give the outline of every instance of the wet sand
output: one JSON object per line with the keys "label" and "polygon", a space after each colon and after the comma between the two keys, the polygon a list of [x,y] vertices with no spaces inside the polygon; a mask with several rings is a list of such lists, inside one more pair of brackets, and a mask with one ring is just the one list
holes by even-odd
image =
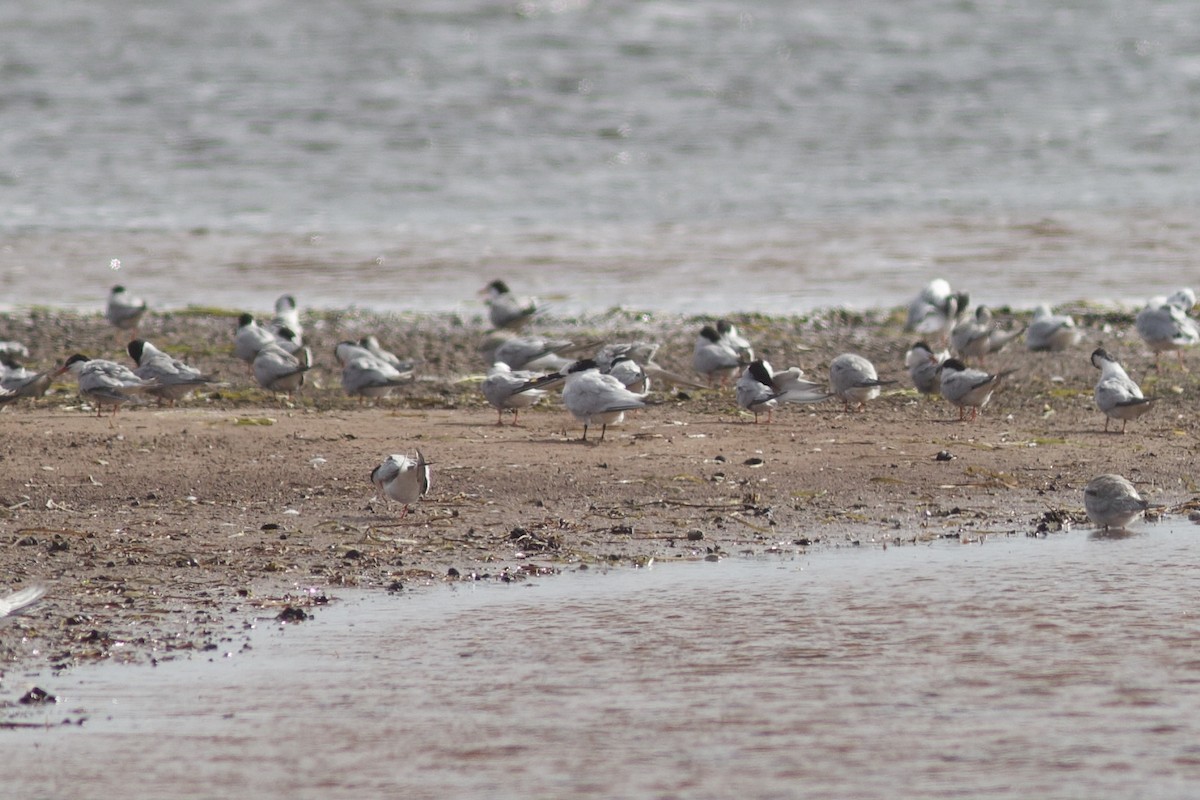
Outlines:
{"label": "wet sand", "polygon": [[[260,391],[231,354],[233,318],[199,310],[155,316],[143,325],[142,336],[227,382],[173,408],[127,407],[113,420],[95,417],[66,381],[37,403],[11,406],[0,413],[4,475],[0,490],[0,540],[5,590],[40,581],[50,588],[44,601],[0,625],[0,660],[10,703],[19,671],[59,670],[100,659],[163,661],[218,649],[246,624],[333,599],[347,585],[403,593],[448,581],[509,580],[566,569],[838,547],[895,545],[932,537],[974,538],[992,533],[1048,534],[1083,523],[1082,488],[1098,472],[1124,473],[1169,514],[1188,514],[1195,493],[1192,466],[1197,437],[1196,377],[1166,359],[1160,375],[1133,333],[1130,314],[1080,309],[1086,339],[1069,354],[1029,354],[1018,344],[988,363],[989,368],[1019,368],[975,423],[959,423],[956,409],[911,390],[902,358],[913,337],[902,330],[899,309],[862,315],[835,311],[785,319],[733,318],[768,360],[824,378],[831,358],[846,350],[866,354],[895,385],[862,413],[847,413],[835,402],[781,409],[769,426],[736,409],[732,389],[656,393],[662,403],[632,416],[601,443],[579,443],[581,429],[553,397],[521,416],[521,427],[500,426],[480,394],[482,321],[451,316],[379,315],[358,311],[306,315],[307,336],[319,363],[301,397],[289,403]],[[0,317],[0,338],[26,342],[32,365],[46,366],[76,350],[128,363],[121,338],[98,316],[34,310]],[[419,379],[392,398],[367,407],[342,395],[332,354],[334,343],[372,332],[394,351],[420,359]],[[658,362],[687,375],[693,337],[702,320],[617,313],[580,320],[539,319],[536,332],[580,341],[647,339],[663,343]],[[1107,433],[1091,396],[1097,374],[1087,356],[1099,342],[1116,354],[1159,405],[1124,435]],[[376,497],[367,475],[383,456],[420,448],[433,463],[433,491],[408,514]]]}

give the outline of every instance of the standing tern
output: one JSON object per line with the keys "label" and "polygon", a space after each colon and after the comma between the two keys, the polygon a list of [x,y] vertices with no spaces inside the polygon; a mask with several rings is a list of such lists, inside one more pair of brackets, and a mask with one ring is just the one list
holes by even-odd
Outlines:
{"label": "standing tern", "polygon": [[234,356],[247,363],[252,363],[260,350],[267,345],[276,343],[276,337],[274,333],[265,327],[259,325],[252,315],[244,312],[239,318],[234,338]]}
{"label": "standing tern", "polygon": [[130,296],[124,286],[117,285],[112,287],[106,306],[106,318],[111,325],[122,331],[136,331],[148,308],[146,301],[140,298]]}
{"label": "standing tern", "polygon": [[934,353],[929,345],[923,341],[915,342],[906,354],[905,362],[914,386],[920,393],[928,395],[940,393],[941,363],[949,357],[947,352]]}
{"label": "standing tern", "polygon": [[394,389],[412,382],[412,373],[403,373],[387,362],[370,355],[350,358],[342,364],[341,380],[343,389],[349,397],[360,397],[360,402],[366,398],[376,399],[390,396]]}
{"label": "standing tern", "polygon": [[970,421],[975,420],[979,412],[990,400],[992,394],[1006,376],[1011,374],[1016,370],[1008,370],[994,374],[967,367],[963,362],[955,358],[950,358],[941,364],[940,390],[942,397],[959,408],[959,421],[965,420],[965,410],[970,407]]}
{"label": "standing tern", "polygon": [[404,503],[401,519],[408,514],[410,505],[428,493],[431,483],[430,465],[418,448],[415,459],[403,454],[390,454],[370,473],[370,480],[384,496],[388,500]]}
{"label": "standing tern", "polygon": [[501,280],[494,280],[482,289],[489,312],[489,319],[494,329],[521,329],[538,311],[537,299],[532,297],[519,298],[512,293],[506,283]]}
{"label": "standing tern", "polygon": [[874,366],[868,359],[853,353],[838,355],[830,364],[830,386],[833,394],[843,402],[845,412],[850,410],[852,402],[860,412],[864,410],[866,402],[879,396],[881,387],[896,382],[891,380],[880,380]]}
{"label": "standing tern", "polygon": [[510,409],[513,413],[513,426],[518,425],[519,411],[523,408],[529,408],[541,400],[548,393],[544,389],[527,386],[530,382],[534,382],[539,376],[529,371],[514,371],[506,364],[497,361],[492,367],[481,386],[482,392],[487,400],[498,412],[497,425],[503,426],[503,412]]}
{"label": "standing tern", "polygon": [[133,400],[136,396],[158,386],[155,381],[143,379],[122,364],[101,359],[92,359],[82,354],[74,354],[53,374],[57,376],[69,371],[77,378],[81,395],[96,405],[97,416],[101,416],[103,405],[109,405],[113,407],[112,416],[116,415],[119,408],[123,403]]}
{"label": "standing tern", "polygon": [[1059,352],[1077,345],[1083,335],[1070,315],[1055,315],[1047,304],[1041,304],[1034,311],[1032,321],[1026,331],[1026,346],[1031,351],[1042,351]]}
{"label": "standing tern", "polygon": [[780,402],[805,403],[818,402],[830,396],[821,385],[805,379],[803,371],[796,367],[775,373],[768,362],[760,359],[751,362],[735,386],[738,406],[753,412],[756,425],[763,410],[767,411],[767,423],[771,422],[773,410]]}
{"label": "standing tern", "polygon": [[366,335],[359,340],[358,344],[377,358],[383,360],[402,373],[412,373],[417,363],[412,359],[402,359],[394,353],[383,348],[376,336],[372,335]]}
{"label": "standing tern", "polygon": [[695,341],[692,366],[694,370],[706,378],[710,386],[715,381],[725,384],[744,365],[736,349],[726,340],[721,335],[715,327],[706,325],[700,331]]}
{"label": "standing tern", "polygon": [[563,380],[562,400],[569,412],[584,425],[581,441],[586,442],[589,427],[598,424],[602,426],[600,441],[604,439],[608,425],[623,422],[625,412],[646,407],[647,403],[644,398],[630,391],[615,377],[601,373],[593,359],[583,359],[574,363],[563,373],[552,373],[525,386],[535,389],[542,388]]}
{"label": "standing tern", "polygon": [[1122,421],[1121,433],[1124,434],[1127,422],[1132,419],[1137,419],[1149,411],[1156,398],[1146,398],[1137,383],[1131,379],[1117,359],[1102,348],[1097,348],[1091,356],[1091,364],[1101,371],[1101,377],[1096,385],[1094,394],[1096,405],[1105,415],[1105,432],[1108,431],[1110,419],[1118,419]]}
{"label": "standing tern", "polygon": [[908,309],[905,330],[925,335],[938,334],[945,335],[960,313],[964,312],[969,304],[969,295],[964,292],[953,292],[948,282],[940,278],[930,281],[910,303]]}
{"label": "standing tern", "polygon": [[1021,335],[1025,328],[1007,331],[999,329],[994,321],[992,311],[986,306],[980,305],[973,316],[969,316],[956,324],[951,331],[950,338],[951,347],[960,359],[978,359],[982,364],[987,355],[998,352]]}
{"label": "standing tern", "polygon": [[205,374],[157,349],[153,344],[141,339],[134,339],[127,346],[128,353],[138,366],[133,373],[143,379],[153,381],[155,385],[147,389],[147,393],[167,402],[173,407],[177,401],[192,391],[215,381],[214,377]]}
{"label": "standing tern", "polygon": [[1187,370],[1183,356],[1183,348],[1193,346],[1200,342],[1200,330],[1186,312],[1195,305],[1195,296],[1190,288],[1183,288],[1166,299],[1154,298],[1137,315],[1135,325],[1137,333],[1154,353],[1156,370],[1158,369],[1160,356],[1163,352],[1175,351],[1182,369]]}
{"label": "standing tern", "polygon": [[306,373],[312,366],[311,351],[307,348],[302,348],[294,355],[278,345],[273,343],[260,349],[254,359],[252,366],[255,377],[261,387],[271,392],[291,394],[299,389],[303,385]]}
{"label": "standing tern", "polygon": [[1105,529],[1123,529],[1131,522],[1149,508],[1149,503],[1142,498],[1131,482],[1122,476],[1115,474],[1104,474],[1091,479],[1084,490],[1084,502],[1087,515],[1096,525]]}
{"label": "standing tern", "polygon": [[485,355],[491,364],[498,362],[506,363],[512,370],[560,370],[566,368],[573,360],[566,355],[588,347],[565,340],[556,340],[533,336],[511,336],[505,338]]}

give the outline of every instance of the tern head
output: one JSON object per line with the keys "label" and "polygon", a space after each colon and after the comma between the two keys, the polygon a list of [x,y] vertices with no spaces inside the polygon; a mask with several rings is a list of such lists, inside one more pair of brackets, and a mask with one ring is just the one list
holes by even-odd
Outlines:
{"label": "tern head", "polygon": [[126,290],[123,285],[114,285],[111,290],[111,294],[115,295],[124,293]]}
{"label": "tern head", "polygon": [[1096,349],[1092,354],[1090,359],[1093,366],[1098,369],[1103,369],[1105,363],[1115,363],[1117,360],[1102,347]]}
{"label": "tern head", "polygon": [[485,294],[493,298],[502,295],[510,293],[510,289],[503,280],[498,279],[488,283],[480,293]]}
{"label": "tern head", "polygon": [[132,358],[140,367],[146,343],[143,339],[134,339],[127,344],[127,351]]}
{"label": "tern head", "polygon": [[725,319],[720,319],[717,323],[716,328],[718,332],[723,335],[727,334],[734,330],[734,327],[732,323]]}
{"label": "tern head", "polygon": [[292,330],[285,326],[284,326],[277,329],[276,334],[279,338],[291,342],[295,342],[297,338],[297,334]]}
{"label": "tern head", "polygon": [[758,382],[769,387],[774,388],[773,377],[770,367],[764,360],[759,359],[750,363],[747,370],[752,377]]}
{"label": "tern head", "polygon": [[592,359],[582,359],[575,362],[566,370],[566,374],[570,374],[581,373],[593,369],[598,369],[598,365],[596,361]]}
{"label": "tern head", "polygon": [[297,309],[297,303],[293,295],[289,294],[284,294],[278,298],[275,304],[275,308],[277,312],[292,310]]}
{"label": "tern head", "polygon": [[91,360],[91,358],[82,354],[76,353],[68,358],[54,373],[55,377],[68,371],[75,372],[84,364]]}
{"label": "tern head", "polygon": [[255,321],[252,314],[244,313],[239,316],[238,323],[238,327],[240,328],[255,324]]}
{"label": "tern head", "polygon": [[706,325],[700,331],[699,335],[704,338],[713,343],[717,343],[721,340],[721,336],[717,329],[712,326]]}
{"label": "tern head", "polygon": [[939,367],[939,372],[948,370],[954,372],[960,372],[966,370],[967,368],[966,364],[957,358],[950,358],[943,362]]}

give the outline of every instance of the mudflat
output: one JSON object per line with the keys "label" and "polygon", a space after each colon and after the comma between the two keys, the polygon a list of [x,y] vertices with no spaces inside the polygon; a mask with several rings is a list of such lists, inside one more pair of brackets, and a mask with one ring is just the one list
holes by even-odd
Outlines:
{"label": "mudflat", "polygon": [[[912,390],[903,356],[916,337],[903,331],[900,309],[863,314],[835,310],[792,318],[734,317],[741,330],[776,367],[800,366],[813,379],[825,380],[830,361],[843,351],[866,355],[891,384],[860,413],[834,402],[778,408],[770,425],[737,408],[732,387],[655,389],[656,404],[609,428],[603,442],[579,442],[582,429],[554,395],[502,427],[478,388],[486,367],[484,321],[441,315],[381,315],[355,310],[305,314],[305,336],[318,362],[297,398],[277,397],[258,389],[243,363],[232,358],[233,317],[203,309],[152,315],[138,335],[221,380],[171,409],[148,403],[97,418],[67,374],[39,401],[8,405],[1,413],[0,550],[4,591],[37,582],[49,588],[42,602],[0,623],[0,661],[6,670],[64,669],[96,659],[159,661],[228,648],[242,626],[335,599],[341,586],[405,592],[446,581],[505,580],[595,566],[786,553],[820,547],[895,546],[950,536],[968,541],[987,535],[1054,535],[1084,524],[1082,488],[1096,474],[1115,471],[1131,479],[1162,514],[1187,514],[1195,505],[1196,377],[1167,357],[1159,370],[1132,330],[1132,314],[1079,308],[1084,342],[1066,353],[1029,353],[1020,341],[988,359],[987,370],[1014,369],[976,421],[962,423],[954,406]],[[26,343],[30,366],[47,367],[77,351],[130,364],[120,335],[100,317],[39,310],[0,316],[0,337]],[[591,319],[537,319],[532,333],[581,342],[648,340],[661,343],[657,362],[689,379],[692,342],[706,320],[614,312]],[[370,406],[344,396],[333,352],[336,342],[369,334],[418,363],[416,381]],[[1117,356],[1157,405],[1121,435],[1105,428],[1091,395],[1098,375],[1088,356],[1100,343]],[[432,462],[432,491],[408,512],[377,495],[368,474],[387,454],[419,450]],[[1000,314],[1005,325],[1021,325],[1023,314]]]}

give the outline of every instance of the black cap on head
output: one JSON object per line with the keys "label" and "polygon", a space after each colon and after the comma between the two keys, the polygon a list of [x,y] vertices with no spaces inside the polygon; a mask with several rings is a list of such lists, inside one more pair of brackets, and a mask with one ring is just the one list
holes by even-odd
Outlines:
{"label": "black cap on head", "polygon": [[764,385],[774,388],[773,377],[770,371],[763,360],[759,359],[751,362],[748,367],[748,371],[753,378]]}
{"label": "black cap on head", "polygon": [[88,356],[78,353],[76,353],[68,358],[64,364],[64,367],[69,367],[76,363],[86,362],[92,360]]}
{"label": "black cap on head", "polygon": [[720,341],[721,337],[717,330],[711,326],[705,325],[700,331],[699,335],[715,343]]}
{"label": "black cap on head", "polygon": [[242,327],[253,323],[254,321],[253,315],[249,313],[244,313],[239,316],[238,322],[238,326]]}
{"label": "black cap on head", "polygon": [[112,288],[112,292],[124,292],[126,288],[122,285],[114,285]]}
{"label": "black cap on head", "polygon": [[941,364],[941,369],[949,369],[957,371],[961,371],[967,368],[965,363],[956,358],[949,358]]}
{"label": "black cap on head", "polygon": [[488,284],[487,288],[494,290],[500,293],[508,293],[510,290],[506,283],[502,280],[497,279]]}
{"label": "black cap on head", "polygon": [[582,372],[591,369],[597,369],[598,367],[597,363],[592,359],[581,359],[572,364],[567,370],[567,374]]}
{"label": "black cap on head", "polygon": [[140,366],[143,353],[146,342],[141,339],[134,339],[129,342],[127,346],[127,351],[132,359]]}

